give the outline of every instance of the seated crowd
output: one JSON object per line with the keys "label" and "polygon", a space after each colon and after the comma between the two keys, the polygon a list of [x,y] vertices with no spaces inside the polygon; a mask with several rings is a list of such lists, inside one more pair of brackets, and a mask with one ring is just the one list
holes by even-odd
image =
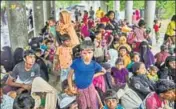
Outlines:
{"label": "seated crowd", "polygon": [[[11,47],[4,47],[1,53],[1,76],[0,99],[1,109],[172,109],[176,108],[176,84],[176,50],[175,46],[176,42],[175,27],[172,31],[170,25],[167,29],[164,41],[160,48],[160,52],[156,53],[152,52],[153,42],[150,28],[148,29],[144,20],[140,19],[137,24],[131,25],[125,20],[116,21],[114,11],[110,11],[105,15],[100,18],[87,17],[89,13],[85,10],[82,21],[72,21],[70,13],[64,10],[59,13],[59,21],[55,22],[54,18],[49,18],[39,37],[35,37],[29,40],[28,46],[23,48],[17,48],[12,54]],[[53,75],[58,79],[54,82],[58,83],[60,89],[56,89],[56,86],[49,82],[53,79],[50,75]],[[176,20],[176,14],[172,18],[170,23]],[[157,43],[159,40],[158,35],[157,37]]]}

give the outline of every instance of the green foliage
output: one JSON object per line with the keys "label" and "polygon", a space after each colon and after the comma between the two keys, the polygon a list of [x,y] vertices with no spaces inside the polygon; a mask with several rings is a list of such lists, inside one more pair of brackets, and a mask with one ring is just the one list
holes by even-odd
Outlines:
{"label": "green foliage", "polygon": [[[156,3],[156,8],[160,8],[158,9],[163,11],[162,12],[160,16],[162,19],[167,19],[171,17],[176,13],[175,10],[176,5],[175,7],[175,1],[173,0],[174,1],[164,0],[157,0]],[[142,1],[134,0],[133,3],[133,8],[136,9],[134,8],[139,9],[144,9],[145,7],[145,2],[144,0]],[[125,2],[127,1],[123,0],[120,0],[120,11],[124,11],[125,9]],[[107,6],[109,6],[109,10],[113,10],[113,7],[114,1],[109,1],[109,5]]]}
{"label": "green foliage", "polygon": [[79,4],[81,2],[78,0],[76,1],[55,1],[56,7],[57,8],[65,8],[72,5]]}

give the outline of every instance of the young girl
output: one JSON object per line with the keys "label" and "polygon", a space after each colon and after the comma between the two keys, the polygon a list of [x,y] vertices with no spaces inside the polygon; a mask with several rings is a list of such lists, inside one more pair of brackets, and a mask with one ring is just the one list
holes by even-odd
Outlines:
{"label": "young girl", "polygon": [[129,55],[128,50],[125,46],[121,46],[119,49],[119,57],[121,57],[124,61],[124,66],[127,67],[127,65],[131,63],[131,60]]}
{"label": "young girl", "polygon": [[155,66],[150,66],[149,69],[149,74],[148,72],[147,76],[150,80],[155,82],[159,80],[157,79],[159,79],[157,74],[158,70],[159,69]]}
{"label": "young girl", "polygon": [[115,83],[114,85],[120,87],[125,87],[126,84],[128,80],[128,71],[124,66],[124,62],[122,58],[119,58],[117,59],[115,65],[116,63],[116,66],[111,68],[112,78],[113,76],[112,80],[113,79]]}
{"label": "young girl", "polygon": [[153,27],[155,32],[156,44],[158,42],[160,34],[159,31],[160,26],[161,28],[161,23],[159,24],[158,20],[154,20],[154,24]]}
{"label": "young girl", "polygon": [[128,64],[127,68],[129,72],[132,72],[132,67],[135,62],[140,62],[140,54],[138,52],[134,52],[130,54],[132,55],[130,56],[132,61],[130,62],[132,63]]}
{"label": "young girl", "polygon": [[[75,82],[76,86],[78,89],[79,96],[78,97],[78,105],[79,109],[85,109],[89,108],[94,109],[98,109],[98,107],[97,103],[98,103],[96,95],[96,91],[93,84],[92,83],[93,78],[98,77],[96,76],[104,75],[106,71],[96,62],[92,60],[93,54],[93,45],[91,41],[83,41],[81,45],[81,58],[78,58],[74,60],[71,66],[71,69],[68,76],[68,80],[69,88],[72,93],[74,93],[73,87],[72,84],[72,78],[74,73],[75,78]],[[96,73],[97,72],[99,73]]]}
{"label": "young girl", "polygon": [[127,44],[127,40],[125,36],[121,36],[119,39],[118,49],[117,47],[118,50],[121,46],[125,46],[128,50],[130,53],[131,51],[131,47]]}

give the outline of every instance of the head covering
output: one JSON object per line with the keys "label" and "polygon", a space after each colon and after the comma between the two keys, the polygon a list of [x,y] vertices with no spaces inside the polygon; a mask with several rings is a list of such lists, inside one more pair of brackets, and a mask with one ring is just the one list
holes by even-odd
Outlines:
{"label": "head covering", "polygon": [[176,61],[176,56],[168,56],[165,61],[165,63],[166,67],[170,67],[169,62]]}
{"label": "head covering", "polygon": [[125,44],[127,41],[126,37],[125,36],[121,36],[119,39],[119,43],[121,44]]}
{"label": "head covering", "polygon": [[163,93],[176,88],[176,86],[174,82],[170,80],[164,79],[160,79],[156,84],[156,93],[161,94],[159,93]]}
{"label": "head covering", "polygon": [[110,89],[111,90],[107,90],[104,94],[104,100],[111,99],[117,99],[118,98],[116,92],[114,90]]}
{"label": "head covering", "polygon": [[62,108],[60,109],[65,108],[71,105],[72,102],[76,100],[76,96],[67,96],[63,98],[60,103],[60,108]]}
{"label": "head covering", "polygon": [[132,66],[132,72],[135,73],[136,73],[137,70],[139,70],[140,66],[142,63],[140,62],[135,62]]}

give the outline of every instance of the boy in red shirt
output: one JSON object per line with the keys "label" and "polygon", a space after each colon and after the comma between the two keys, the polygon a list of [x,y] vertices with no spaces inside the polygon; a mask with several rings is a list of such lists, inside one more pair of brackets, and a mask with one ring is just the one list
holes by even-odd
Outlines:
{"label": "boy in red shirt", "polygon": [[157,43],[159,39],[159,34],[160,36],[159,31],[160,26],[161,28],[161,23],[159,24],[158,20],[154,20],[154,26],[153,26],[155,33],[156,43]]}

